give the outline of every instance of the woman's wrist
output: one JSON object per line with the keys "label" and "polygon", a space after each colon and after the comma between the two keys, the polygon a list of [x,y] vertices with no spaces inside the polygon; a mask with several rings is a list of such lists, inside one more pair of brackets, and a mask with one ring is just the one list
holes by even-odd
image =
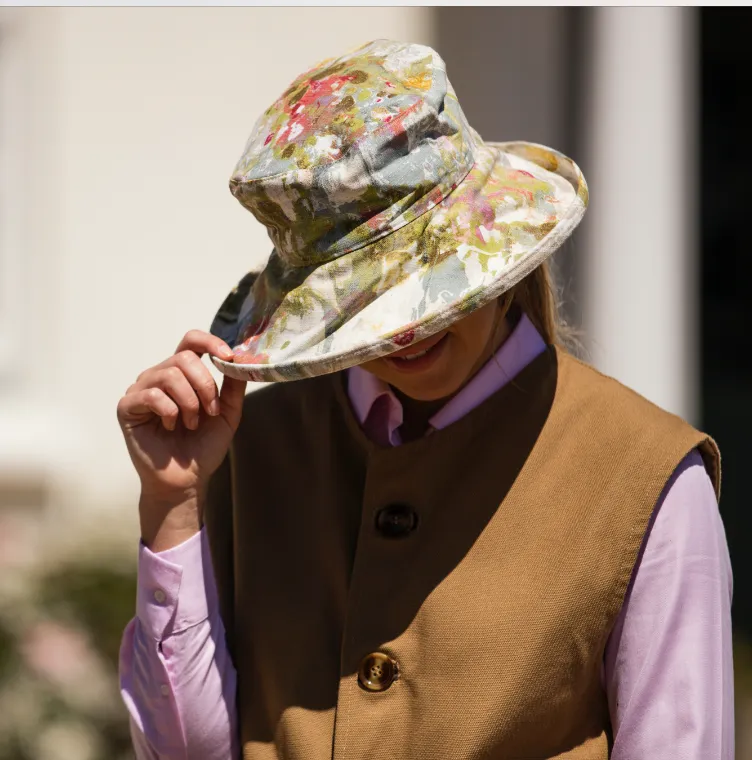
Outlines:
{"label": "woman's wrist", "polygon": [[161,552],[183,543],[201,530],[201,510],[203,499],[199,493],[194,492],[167,496],[142,493],[139,502],[139,510],[141,533],[141,538],[145,546],[154,552]]}

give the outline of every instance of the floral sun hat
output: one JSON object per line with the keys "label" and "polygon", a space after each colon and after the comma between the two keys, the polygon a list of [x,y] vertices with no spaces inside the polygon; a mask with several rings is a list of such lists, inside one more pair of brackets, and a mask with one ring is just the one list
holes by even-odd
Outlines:
{"label": "floral sun hat", "polygon": [[221,305],[209,330],[234,348],[234,362],[211,359],[228,376],[251,381],[288,381],[334,372],[387,354],[440,331],[510,289],[559,247],[582,219],[589,199],[585,179],[574,162],[551,148],[524,142],[488,143],[467,123],[439,55],[430,47],[378,39],[335,59],[327,59],[297,78],[259,118],[230,180],[231,193],[266,227],[274,247],[263,271],[246,274]]}

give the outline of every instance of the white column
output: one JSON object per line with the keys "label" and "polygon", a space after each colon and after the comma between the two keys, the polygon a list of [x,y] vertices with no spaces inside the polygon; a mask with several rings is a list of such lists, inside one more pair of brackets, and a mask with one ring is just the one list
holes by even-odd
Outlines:
{"label": "white column", "polygon": [[588,85],[583,163],[591,190],[591,203],[580,240],[585,243],[582,291],[583,320],[590,361],[656,403],[694,422],[698,420],[698,309],[699,227],[696,208],[699,183],[696,98],[698,83],[695,9],[665,7],[607,7],[594,10]]}

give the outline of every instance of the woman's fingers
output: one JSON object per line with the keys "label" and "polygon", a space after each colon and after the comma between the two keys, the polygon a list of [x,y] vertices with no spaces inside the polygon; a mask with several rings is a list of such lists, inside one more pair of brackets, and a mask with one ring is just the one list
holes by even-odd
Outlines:
{"label": "woman's fingers", "polygon": [[175,355],[175,366],[181,370],[185,377],[196,393],[207,413],[212,416],[220,414],[219,392],[215,381],[210,371],[197,354],[189,350],[185,350]]}
{"label": "woman's fingers", "polygon": [[154,415],[160,417],[163,425],[167,430],[174,430],[176,425],[179,411],[178,405],[161,389],[154,387],[150,387],[128,394],[121,398],[118,404],[117,412],[125,427],[132,427],[144,422],[144,415],[147,419]]}
{"label": "woman's fingers", "polygon": [[169,395],[180,409],[186,427],[194,430],[198,428],[200,406],[203,405],[209,415],[214,416],[220,412],[217,386],[208,369],[194,352],[187,353],[171,357],[170,363],[159,365],[144,372],[136,383],[127,390],[127,396],[139,393],[148,388],[160,389]]}
{"label": "woman's fingers", "polygon": [[230,360],[234,356],[232,351],[228,345],[219,338],[209,333],[198,330],[190,330],[182,339],[175,352],[177,354],[187,350],[195,352],[199,357],[205,353],[209,353],[225,360]]}
{"label": "woman's fingers", "polygon": [[191,330],[184,336],[179,345],[176,354],[180,358],[178,363],[187,370],[192,367],[195,372],[189,378],[201,397],[208,414],[223,414],[234,429],[237,425],[241,415],[247,381],[239,380],[223,375],[221,392],[217,396],[217,386],[209,370],[200,359],[193,358],[208,353],[228,361],[234,358],[233,352],[225,342],[213,335],[199,330]]}
{"label": "woman's fingers", "polygon": [[[192,384],[186,376],[185,371],[181,366],[173,365],[159,371],[155,375],[151,385],[167,393],[178,406],[181,412],[185,426],[190,429],[194,430],[198,427],[200,402],[197,393]],[[192,355],[200,363],[195,354]]]}
{"label": "woman's fingers", "polygon": [[[186,427],[195,430],[199,423],[199,412],[201,405],[211,417],[222,414],[234,428],[239,420],[242,408],[246,382],[224,376],[221,395],[209,369],[200,358],[205,352],[229,360],[233,355],[231,349],[220,338],[199,330],[190,330],[182,339],[175,354],[160,363],[142,372],[126,392],[126,398],[138,397],[142,404],[140,414],[144,414],[148,407],[143,404],[143,393],[150,389],[160,390],[165,398],[170,399],[173,405],[169,413],[174,414],[173,429],[179,412],[182,416]],[[164,400],[156,396],[160,403],[164,404]]]}

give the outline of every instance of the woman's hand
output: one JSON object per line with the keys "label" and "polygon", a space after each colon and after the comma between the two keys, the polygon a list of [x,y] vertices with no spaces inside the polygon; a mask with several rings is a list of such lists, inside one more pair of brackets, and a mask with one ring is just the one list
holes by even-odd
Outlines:
{"label": "woman's hand", "polygon": [[158,552],[175,545],[199,530],[203,497],[211,476],[223,461],[241,418],[246,382],[224,376],[220,393],[209,369],[199,358],[207,352],[227,361],[232,361],[232,352],[222,340],[206,332],[192,330],[187,333],[171,357],[141,373],[118,402],[117,414],[130,456],[141,481],[141,499],[140,506],[142,537],[147,546]]}

